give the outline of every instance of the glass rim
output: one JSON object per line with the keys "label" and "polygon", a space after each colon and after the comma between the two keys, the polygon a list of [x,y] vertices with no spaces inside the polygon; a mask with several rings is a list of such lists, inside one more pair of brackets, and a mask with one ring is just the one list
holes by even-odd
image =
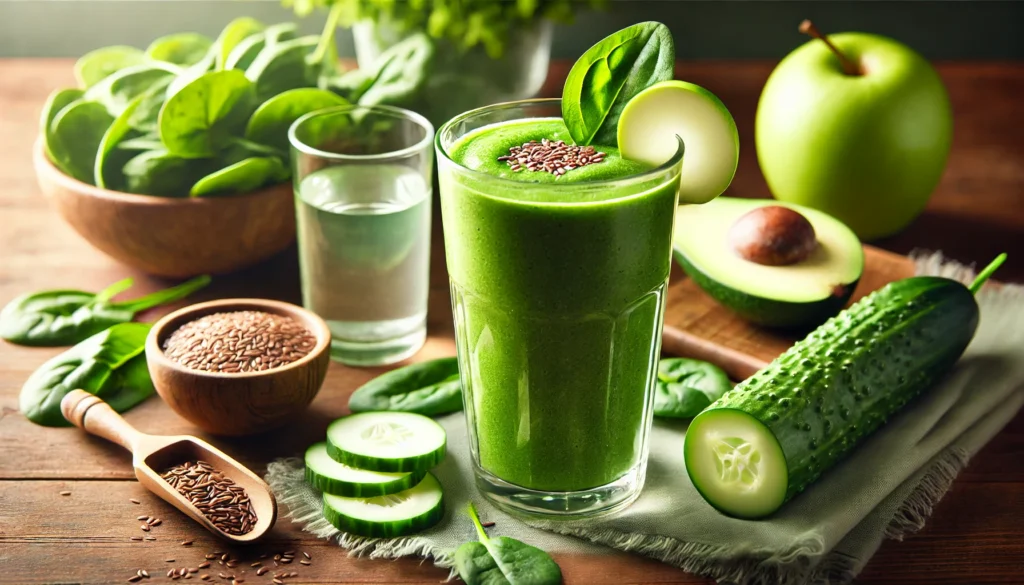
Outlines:
{"label": "glass rim", "polygon": [[525,189],[541,187],[546,188],[590,188],[653,179],[668,171],[681,162],[685,149],[685,145],[681,137],[677,136],[679,147],[668,161],[652,169],[628,176],[590,181],[560,184],[522,181],[514,180],[469,168],[453,160],[441,142],[441,137],[448,127],[485,112],[520,108],[531,105],[539,105],[560,103],[562,98],[531,98],[529,99],[499,103],[472,109],[452,118],[443,124],[435,134],[434,141],[436,150],[440,158],[458,168],[459,172],[467,174],[475,178],[518,186]]}
{"label": "glass rim", "polygon": [[[429,148],[434,141],[435,129],[428,119],[419,113],[399,107],[387,105],[370,105],[348,104],[319,109],[305,114],[294,121],[288,129],[288,138],[290,146],[303,154],[309,155],[331,160],[348,161],[365,161],[386,160],[409,157]],[[363,109],[373,112],[387,114],[396,118],[414,122],[426,131],[425,136],[419,141],[413,144],[390,152],[371,154],[346,154],[326,151],[305,143],[297,138],[296,131],[300,125],[311,119],[324,115],[328,115],[358,110]]]}

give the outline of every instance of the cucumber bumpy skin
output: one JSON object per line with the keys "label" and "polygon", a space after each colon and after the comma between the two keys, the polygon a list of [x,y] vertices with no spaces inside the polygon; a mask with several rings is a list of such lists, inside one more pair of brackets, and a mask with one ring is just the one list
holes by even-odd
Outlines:
{"label": "cucumber bumpy skin", "polygon": [[[710,504],[728,515],[751,518],[769,515],[806,488],[905,405],[948,373],[974,336],[980,313],[971,291],[960,282],[938,277],[912,277],[885,286],[825,323],[755,375],[735,387],[694,419],[688,430],[683,452],[687,470],[695,487]],[[785,481],[778,477],[756,477],[756,471],[781,470],[775,448],[755,455],[761,469],[747,470],[741,481],[722,470],[727,463],[711,447],[726,440],[737,450],[744,442],[743,437],[734,437],[736,416],[721,417],[723,410],[757,420],[748,422],[751,429],[764,426],[773,434],[784,457]]]}

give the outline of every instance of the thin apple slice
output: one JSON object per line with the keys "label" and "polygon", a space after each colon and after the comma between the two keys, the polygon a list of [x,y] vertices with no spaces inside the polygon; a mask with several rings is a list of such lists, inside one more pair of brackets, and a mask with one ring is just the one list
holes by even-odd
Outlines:
{"label": "thin apple slice", "polygon": [[672,80],[655,84],[636,95],[626,105],[618,121],[618,145],[623,158],[638,161],[657,166],[666,163],[678,149],[677,135],[683,140],[684,146],[679,203],[703,204],[720,195],[732,181],[738,164],[739,142],[737,127],[729,111],[715,95],[702,87],[683,81]]}

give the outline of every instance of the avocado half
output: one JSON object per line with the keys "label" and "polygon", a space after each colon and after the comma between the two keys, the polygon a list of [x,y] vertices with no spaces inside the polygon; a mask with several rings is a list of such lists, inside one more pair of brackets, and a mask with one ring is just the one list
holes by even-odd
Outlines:
{"label": "avocado half", "polygon": [[[776,201],[721,197],[702,205],[684,205],[677,208],[674,236],[674,256],[688,276],[718,302],[750,321],[765,326],[785,328],[815,327],[842,310],[854,291],[863,272],[864,258],[862,246],[856,235],[840,221],[825,213],[799,205]],[[804,260],[786,266],[768,266],[746,260],[734,251],[728,239],[730,228],[744,214],[763,206],[783,206],[801,213],[813,226],[818,245]]]}

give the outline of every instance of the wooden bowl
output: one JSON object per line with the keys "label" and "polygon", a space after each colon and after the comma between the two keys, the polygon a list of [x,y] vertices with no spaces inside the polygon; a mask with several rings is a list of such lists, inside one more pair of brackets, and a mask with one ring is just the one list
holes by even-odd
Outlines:
{"label": "wooden bowl", "polygon": [[[325,378],[330,359],[331,336],[327,324],[314,313],[289,303],[260,299],[227,299],[191,305],[167,315],[154,325],[148,336],[145,350],[150,374],[159,395],[175,412],[210,434],[236,436],[258,433],[283,425],[307,407],[315,397]],[[236,374],[207,372],[188,368],[166,356],[163,350],[163,343],[173,332],[186,323],[212,313],[243,310],[261,311],[291,317],[306,326],[316,339],[316,345],[309,354],[290,364],[269,370]]]}
{"label": "wooden bowl", "polygon": [[286,183],[243,195],[196,198],[174,198],[129,194],[100,188],[79,181],[65,174],[48,160],[41,141],[37,141],[34,150],[34,164],[39,186],[66,222],[93,246],[117,260],[150,274],[168,277],[184,277],[231,272],[256,263],[286,248],[295,238],[294,204],[291,185]]}

